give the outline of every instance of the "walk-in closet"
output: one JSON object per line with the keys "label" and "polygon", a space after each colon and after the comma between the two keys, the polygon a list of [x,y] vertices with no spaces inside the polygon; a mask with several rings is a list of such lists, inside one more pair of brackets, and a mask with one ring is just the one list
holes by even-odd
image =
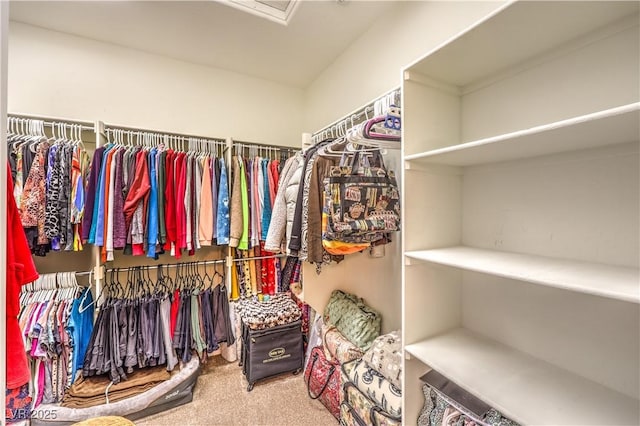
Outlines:
{"label": "walk-in closet", "polygon": [[636,1],[412,1],[300,0],[126,1],[10,1],[0,1],[0,161],[7,169],[0,176],[0,265],[0,314],[6,321],[0,333],[3,426],[312,425],[371,426],[639,425],[640,417],[640,2]]}

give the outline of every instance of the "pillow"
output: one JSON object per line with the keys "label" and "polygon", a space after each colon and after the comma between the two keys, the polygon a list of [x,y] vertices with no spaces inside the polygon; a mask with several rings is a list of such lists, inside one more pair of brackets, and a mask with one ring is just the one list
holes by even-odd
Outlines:
{"label": "pillow", "polygon": [[400,331],[393,331],[393,332],[379,336],[374,341],[371,346],[364,354],[363,359],[369,367],[377,371],[394,385],[398,388],[402,388],[402,343]]}

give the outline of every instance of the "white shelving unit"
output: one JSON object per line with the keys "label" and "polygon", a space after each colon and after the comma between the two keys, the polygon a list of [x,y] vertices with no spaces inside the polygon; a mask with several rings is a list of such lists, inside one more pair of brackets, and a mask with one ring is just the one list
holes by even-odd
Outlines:
{"label": "white shelving unit", "polygon": [[524,424],[539,424],[547,419],[554,419],[554,424],[601,425],[633,424],[637,419],[637,401],[623,394],[611,390],[603,386],[500,344],[462,329],[457,329],[443,335],[406,347],[406,351],[434,369],[448,372],[450,379],[476,394],[507,416],[519,417]]}
{"label": "white shelving unit", "polygon": [[406,252],[405,256],[411,259],[440,264],[526,282],[636,303],[640,303],[640,270],[636,268],[560,259],[531,255],[465,247],[452,247],[450,248]]}
{"label": "white shelving unit", "polygon": [[406,156],[404,160],[410,164],[441,164],[459,166],[466,166],[533,157],[548,154],[635,141],[638,136],[638,115],[640,111],[640,102],[630,104],[523,130],[448,147]]}
{"label": "white shelving unit", "polygon": [[414,424],[424,401],[418,377],[433,368],[517,422],[537,425],[640,424],[640,65],[639,4],[635,2],[511,2],[403,70],[403,255],[403,329],[405,346],[404,424]]}

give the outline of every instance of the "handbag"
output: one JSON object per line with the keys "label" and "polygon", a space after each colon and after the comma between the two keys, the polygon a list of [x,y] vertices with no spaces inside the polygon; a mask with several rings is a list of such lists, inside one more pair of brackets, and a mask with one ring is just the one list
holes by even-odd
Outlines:
{"label": "handbag", "polygon": [[305,371],[305,380],[309,397],[320,401],[337,420],[340,416],[340,406],[342,397],[341,392],[341,377],[340,368],[338,363],[329,361],[325,356],[321,346],[316,346],[311,353],[311,358]]}
{"label": "handbag", "polygon": [[356,387],[383,412],[394,418],[400,418],[402,415],[402,391],[387,380],[378,372],[370,367],[363,360],[355,360],[341,365],[343,379],[343,383],[350,382]]}
{"label": "handbag", "polygon": [[379,239],[380,233],[398,231],[400,227],[400,211],[399,192],[394,173],[387,171],[380,150],[372,151],[374,162],[373,166],[362,156],[360,151],[356,151],[349,162],[348,156],[344,158],[340,165],[331,168],[325,189],[332,233],[339,234],[342,238],[350,238],[360,236],[371,236],[372,241]]}
{"label": "handbag", "polygon": [[363,299],[354,295],[338,290],[334,290],[324,311],[324,320],[326,324],[332,324],[350,341],[362,350],[366,351],[380,334],[381,328],[381,317],[379,313],[365,304]]}
{"label": "handbag", "polygon": [[[345,381],[343,386],[344,390],[343,405],[345,404],[352,410],[350,414],[364,424],[378,426],[400,426],[402,422],[401,416],[393,416],[386,412],[382,408],[369,398],[356,386],[351,381]],[[349,425],[359,424],[358,422],[352,423],[346,418],[344,424]]]}
{"label": "handbag", "polygon": [[347,339],[334,325],[323,325],[322,328],[323,346],[325,355],[328,359],[334,360],[341,364],[362,357],[364,352]]}

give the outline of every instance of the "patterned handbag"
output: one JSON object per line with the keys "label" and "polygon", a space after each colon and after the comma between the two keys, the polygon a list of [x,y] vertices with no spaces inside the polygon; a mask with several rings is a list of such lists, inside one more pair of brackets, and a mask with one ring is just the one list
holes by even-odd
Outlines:
{"label": "patterned handbag", "polygon": [[400,230],[400,211],[399,192],[394,174],[386,170],[382,156],[378,150],[373,152],[373,167],[358,150],[353,156],[349,165],[344,165],[345,159],[340,166],[332,167],[327,181],[325,192],[329,197],[328,208],[331,219],[333,232],[340,234],[344,237],[377,234],[384,232],[394,232]]}
{"label": "patterned handbag", "polygon": [[323,324],[322,329],[323,346],[327,359],[335,360],[339,363],[342,364],[349,361],[363,357],[364,352],[347,339],[335,326]]}
{"label": "patterned handbag", "polygon": [[354,421],[347,419],[343,422],[341,417],[341,422],[347,425],[355,425],[361,422],[366,425],[385,426],[397,426],[401,425],[402,419],[398,416],[393,416],[387,413],[373,401],[368,397],[350,381],[346,381],[343,387],[344,391],[343,404],[350,408],[350,416],[358,420]]}
{"label": "patterned handbag", "polygon": [[402,392],[378,372],[370,367],[363,360],[355,360],[341,365],[343,378],[342,379],[343,383],[351,382],[369,399],[384,412],[391,417],[398,418],[402,417]]}
{"label": "patterned handbag", "polygon": [[341,380],[340,367],[338,363],[328,361],[324,354],[322,347],[318,346],[311,351],[311,358],[305,371],[305,379],[307,386],[308,394],[311,399],[318,399],[329,411],[337,420],[340,416],[340,406],[342,397],[341,390]]}
{"label": "patterned handbag", "polygon": [[343,401],[340,407],[340,426],[369,426],[357,413],[353,407],[349,405],[346,401]]}
{"label": "patterned handbag", "polygon": [[350,341],[362,350],[366,351],[380,334],[381,326],[381,317],[379,313],[366,305],[363,299],[354,295],[338,290],[334,290],[331,295],[324,312],[324,318],[325,324],[332,324]]}
{"label": "patterned handbag", "polygon": [[[469,394],[464,390],[434,370],[432,370],[420,378],[432,384],[424,383],[422,388],[425,400],[417,422],[418,426],[456,426],[460,425],[469,426],[519,426],[519,424],[505,417],[499,412],[474,396]],[[456,400],[437,389],[436,384],[440,387],[446,384],[447,392],[452,395],[456,395]],[[457,401],[465,401],[464,406]]]}

